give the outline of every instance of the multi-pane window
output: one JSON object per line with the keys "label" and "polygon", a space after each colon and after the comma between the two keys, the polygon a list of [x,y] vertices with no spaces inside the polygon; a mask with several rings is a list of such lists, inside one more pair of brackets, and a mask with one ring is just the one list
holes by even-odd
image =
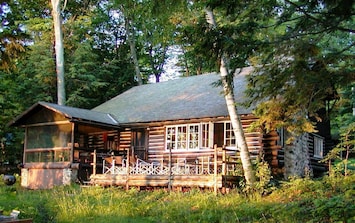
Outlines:
{"label": "multi-pane window", "polygon": [[314,136],[314,157],[323,158],[323,151],[324,139],[315,135]]}
{"label": "multi-pane window", "polygon": [[209,124],[207,123],[202,123],[201,126],[201,147],[206,148],[210,147],[209,146]]}
{"label": "multi-pane window", "polygon": [[225,141],[225,145],[228,146],[235,146],[236,144],[236,142],[232,126],[230,122],[225,122],[224,125]]}
{"label": "multi-pane window", "polygon": [[199,146],[199,125],[189,125],[189,149],[197,149]]}
{"label": "multi-pane window", "polygon": [[177,148],[182,149],[186,149],[187,147],[187,130],[186,126],[178,126],[177,129]]}
{"label": "multi-pane window", "polygon": [[167,127],[166,130],[166,135],[167,149],[175,149],[176,147],[176,127]]}
{"label": "multi-pane window", "polygon": [[195,149],[204,148],[208,147],[209,136],[208,131],[209,126],[208,123],[200,123],[196,124],[189,124],[185,125],[167,126],[166,131],[167,149],[178,150],[182,150]]}

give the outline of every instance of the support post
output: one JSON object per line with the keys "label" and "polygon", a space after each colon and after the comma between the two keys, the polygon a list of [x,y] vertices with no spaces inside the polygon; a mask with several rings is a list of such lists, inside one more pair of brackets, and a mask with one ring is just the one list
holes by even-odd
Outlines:
{"label": "support post", "polygon": [[169,179],[168,186],[168,190],[171,191],[172,187],[172,181],[171,183],[172,179],[172,157],[171,148],[169,144],[168,143],[169,153],[169,165],[168,163],[169,167]]}
{"label": "support post", "polygon": [[217,174],[218,170],[217,172],[218,164],[218,155],[217,146],[215,143],[214,148],[214,192],[216,196],[218,191],[217,178]]}
{"label": "support post", "polygon": [[73,163],[74,161],[74,155],[75,139],[75,123],[72,123],[71,130],[72,130],[71,135],[71,142],[70,151],[71,149],[70,154],[71,154],[70,157],[70,163]]}
{"label": "support post", "polygon": [[93,155],[93,175],[96,175],[96,169],[97,155],[96,150],[95,148]]}
{"label": "support post", "polygon": [[226,149],[225,145],[223,145],[222,150],[223,150],[222,161],[222,174],[225,175],[227,174],[227,170],[226,166],[227,168],[226,159]]}
{"label": "support post", "polygon": [[129,181],[128,181],[130,173],[130,148],[128,148],[127,151],[127,156],[126,167],[127,165],[126,170],[126,190],[129,190]]}

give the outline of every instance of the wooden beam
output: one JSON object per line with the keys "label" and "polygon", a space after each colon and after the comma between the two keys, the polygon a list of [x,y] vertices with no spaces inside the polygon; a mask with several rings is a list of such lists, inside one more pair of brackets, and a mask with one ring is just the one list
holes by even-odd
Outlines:
{"label": "wooden beam", "polygon": [[56,121],[54,122],[38,123],[33,124],[25,125],[25,127],[35,127],[42,126],[55,125],[68,124],[71,122],[69,121]]}

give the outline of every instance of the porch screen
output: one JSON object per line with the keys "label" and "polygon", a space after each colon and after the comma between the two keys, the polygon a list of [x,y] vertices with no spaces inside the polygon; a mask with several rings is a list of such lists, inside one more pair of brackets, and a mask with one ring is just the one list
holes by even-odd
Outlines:
{"label": "porch screen", "polygon": [[72,128],[70,123],[66,124],[56,125],[32,126],[27,128],[26,145],[26,154],[25,158],[26,162],[60,162],[69,161],[70,157],[70,149],[68,145],[71,141],[71,134]]}

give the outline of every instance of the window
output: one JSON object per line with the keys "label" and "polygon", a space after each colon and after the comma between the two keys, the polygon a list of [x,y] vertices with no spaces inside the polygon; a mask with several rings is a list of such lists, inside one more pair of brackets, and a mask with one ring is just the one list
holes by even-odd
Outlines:
{"label": "window", "polygon": [[321,158],[323,158],[323,151],[324,139],[318,136],[314,135],[314,157]]}
{"label": "window", "polygon": [[178,126],[177,129],[177,148],[180,149],[186,149],[187,144],[186,139],[187,141],[187,130],[186,126]]}
{"label": "window", "polygon": [[70,161],[70,148],[68,145],[71,141],[72,124],[68,123],[69,124],[49,125],[28,127],[27,130],[25,162],[63,162]]}
{"label": "window", "polygon": [[209,146],[209,124],[207,123],[202,123],[201,126],[202,127],[201,134],[201,147],[208,148]]}
{"label": "window", "polygon": [[278,129],[277,130],[278,136],[279,136],[277,141],[277,145],[281,146],[282,149],[285,145],[285,132],[284,128],[280,128]]}
{"label": "window", "polygon": [[237,143],[236,142],[236,141],[231,123],[232,122],[226,121],[228,122],[222,122],[214,123],[214,132],[213,137],[214,135],[213,141],[214,139],[213,143],[219,147],[225,146],[231,148],[235,149]]}
{"label": "window", "polygon": [[144,129],[138,129],[132,132],[133,136],[133,141],[134,151],[138,158],[145,160],[147,158],[146,155],[146,145],[147,137],[146,130]]}
{"label": "window", "polygon": [[199,145],[199,125],[190,125],[189,128],[189,149],[198,149]]}
{"label": "window", "polygon": [[184,150],[204,148],[208,148],[209,138],[209,123],[200,123],[196,124],[181,125],[173,126],[166,126],[166,133],[167,149],[178,150]]}
{"label": "window", "polygon": [[225,122],[224,125],[225,129],[224,134],[225,132],[225,138],[224,136],[225,140],[223,141],[225,141],[225,145],[228,147],[229,146],[235,146],[236,144],[236,142],[232,126],[230,122]]}

